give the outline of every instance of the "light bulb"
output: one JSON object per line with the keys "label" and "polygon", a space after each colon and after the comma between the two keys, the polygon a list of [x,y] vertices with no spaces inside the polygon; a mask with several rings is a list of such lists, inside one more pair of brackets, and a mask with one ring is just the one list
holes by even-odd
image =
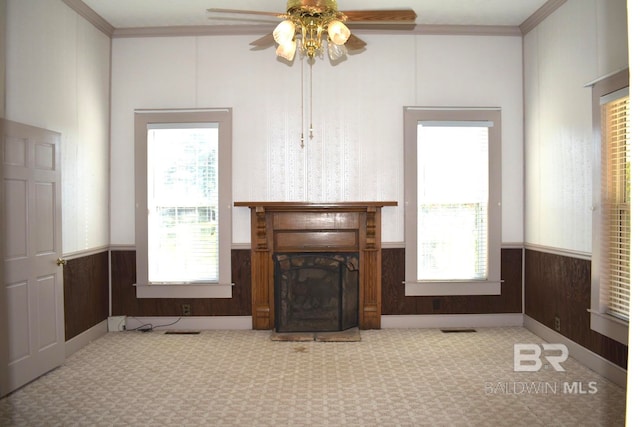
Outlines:
{"label": "light bulb", "polygon": [[328,24],[327,29],[327,33],[330,39],[334,44],[339,45],[343,45],[347,41],[351,34],[349,29],[341,21],[335,20]]}
{"label": "light bulb", "polygon": [[290,20],[286,20],[279,23],[275,29],[274,28],[273,34],[274,40],[279,44],[283,44],[289,42],[291,42],[295,33],[295,24]]}

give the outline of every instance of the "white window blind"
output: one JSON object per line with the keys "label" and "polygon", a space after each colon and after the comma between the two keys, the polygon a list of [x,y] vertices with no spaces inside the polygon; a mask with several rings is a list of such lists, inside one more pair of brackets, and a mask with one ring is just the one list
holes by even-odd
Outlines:
{"label": "white window blind", "polygon": [[629,319],[630,273],[630,175],[631,169],[629,135],[629,97],[627,92],[617,92],[612,96],[602,97],[601,104],[602,142],[601,189],[602,210],[601,243],[601,280],[607,295],[607,307],[609,314],[625,319]]}
{"label": "white window blind", "polygon": [[181,123],[177,124],[148,125],[147,203],[148,209],[148,279],[151,284],[210,283],[219,281],[218,137],[217,123]]}
{"label": "white window blind", "polygon": [[417,190],[418,280],[484,280],[488,279],[489,251],[488,209],[489,203],[489,129],[494,123],[486,121],[455,121],[451,122],[433,121],[421,121],[418,126],[417,160],[418,186]]}

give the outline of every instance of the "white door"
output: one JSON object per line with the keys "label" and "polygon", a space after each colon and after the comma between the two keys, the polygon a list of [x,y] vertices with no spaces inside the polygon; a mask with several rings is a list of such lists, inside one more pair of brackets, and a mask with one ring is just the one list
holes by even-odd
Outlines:
{"label": "white door", "polygon": [[65,354],[62,268],[56,264],[61,252],[60,147],[60,134],[13,122],[5,121],[1,156],[3,167],[2,248],[4,279],[0,301],[0,347],[4,347],[0,369],[0,397],[64,363]]}

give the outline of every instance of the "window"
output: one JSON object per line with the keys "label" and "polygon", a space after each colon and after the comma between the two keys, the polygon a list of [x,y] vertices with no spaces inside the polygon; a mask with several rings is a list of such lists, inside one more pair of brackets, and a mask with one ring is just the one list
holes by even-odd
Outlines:
{"label": "window", "polygon": [[219,281],[218,266],[219,245],[218,224],[218,123],[187,123],[183,124],[149,124],[147,132],[147,162],[148,177],[147,181],[148,279],[150,284],[213,283]]}
{"label": "window", "polygon": [[406,295],[461,295],[500,294],[501,193],[500,150],[500,109],[453,109],[405,108],[405,187]]}
{"label": "window", "polygon": [[199,110],[195,111],[137,111],[135,115],[136,151],[136,209],[137,297],[231,297],[230,256],[230,216],[231,194],[230,177],[231,149],[230,110]]}
{"label": "window", "polygon": [[630,278],[630,234],[631,230],[630,209],[630,178],[631,168],[629,134],[629,106],[628,69],[594,83],[593,91],[595,140],[594,192],[592,281],[591,328],[622,343],[627,343],[629,312]]}

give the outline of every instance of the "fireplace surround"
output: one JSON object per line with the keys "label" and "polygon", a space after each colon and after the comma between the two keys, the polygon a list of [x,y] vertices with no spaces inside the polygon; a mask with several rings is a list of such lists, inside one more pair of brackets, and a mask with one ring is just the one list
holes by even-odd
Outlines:
{"label": "fireplace surround", "polygon": [[381,209],[385,206],[398,206],[396,201],[365,201],[359,202],[316,203],[300,202],[235,202],[234,206],[251,208],[251,261],[252,321],[253,329],[270,330],[276,327],[275,282],[275,268],[274,255],[292,253],[354,253],[358,254],[359,271],[358,278],[358,325],[360,329],[379,329],[381,320]]}

